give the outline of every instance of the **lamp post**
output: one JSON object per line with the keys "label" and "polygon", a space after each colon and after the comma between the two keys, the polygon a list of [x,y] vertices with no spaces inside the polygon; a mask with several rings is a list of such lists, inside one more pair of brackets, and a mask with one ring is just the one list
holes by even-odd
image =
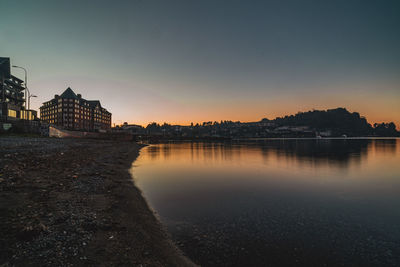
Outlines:
{"label": "lamp post", "polygon": [[35,95],[33,95],[29,93],[29,100],[28,98],[29,101],[28,102],[30,103],[30,98],[34,97],[38,97]]}
{"label": "lamp post", "polygon": [[[18,66],[14,65],[11,67],[18,68],[24,70],[25,76],[25,108],[27,107],[26,104],[28,104],[28,106],[27,110],[31,109],[30,108],[30,94],[27,83],[27,70],[25,68]],[[28,96],[27,94],[28,92]]]}
{"label": "lamp post", "polygon": [[[28,101],[29,109],[30,107],[30,98],[34,97],[38,97],[36,95],[30,94],[29,90],[28,89],[29,94]],[[29,116],[28,114],[28,120],[32,120],[30,119],[33,118],[32,111],[28,111]]]}

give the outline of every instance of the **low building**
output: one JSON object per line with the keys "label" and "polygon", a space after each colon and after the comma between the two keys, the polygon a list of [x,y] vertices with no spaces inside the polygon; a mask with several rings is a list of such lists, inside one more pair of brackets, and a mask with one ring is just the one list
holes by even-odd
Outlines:
{"label": "low building", "polygon": [[75,94],[71,88],[67,88],[61,95],[57,95],[51,100],[43,103],[43,104],[40,108],[40,118],[43,122],[63,127],[65,129],[87,131],[96,131],[109,130],[111,127],[111,113],[101,106],[100,101],[96,100],[84,100],[80,94]]}
{"label": "low building", "polygon": [[145,134],[145,128],[140,125],[133,124],[129,124],[126,122],[124,122],[124,124],[120,126],[113,128],[114,131],[121,131],[128,132],[135,135]]}

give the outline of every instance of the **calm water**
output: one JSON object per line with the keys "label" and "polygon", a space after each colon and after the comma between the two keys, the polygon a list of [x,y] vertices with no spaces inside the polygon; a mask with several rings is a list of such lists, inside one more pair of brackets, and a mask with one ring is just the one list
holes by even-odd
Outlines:
{"label": "calm water", "polygon": [[253,143],[178,143],[151,145],[143,149],[132,170],[135,181],[178,245],[194,261],[205,266],[325,266],[345,265],[350,266],[400,266],[400,139],[360,140],[275,140]]}

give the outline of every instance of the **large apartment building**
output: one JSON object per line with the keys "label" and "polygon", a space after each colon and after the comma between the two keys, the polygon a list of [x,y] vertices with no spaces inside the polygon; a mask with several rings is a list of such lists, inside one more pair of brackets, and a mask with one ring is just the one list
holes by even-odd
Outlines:
{"label": "large apartment building", "polygon": [[54,125],[61,126],[66,129],[75,130],[90,131],[107,130],[111,128],[111,113],[101,106],[100,101],[96,100],[91,101],[83,99],[80,94],[75,94],[71,88],[67,88],[61,95],[57,95],[51,100],[43,103],[43,104],[40,108],[40,117],[41,121]]}

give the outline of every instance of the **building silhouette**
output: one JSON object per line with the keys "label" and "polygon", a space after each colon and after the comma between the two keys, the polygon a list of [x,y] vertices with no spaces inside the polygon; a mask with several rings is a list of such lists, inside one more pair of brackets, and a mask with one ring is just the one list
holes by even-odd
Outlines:
{"label": "building silhouette", "polygon": [[61,95],[57,95],[51,100],[43,103],[43,104],[40,108],[40,118],[43,122],[63,127],[63,129],[89,131],[96,131],[107,130],[111,128],[111,113],[101,106],[100,101],[96,100],[84,100],[80,94],[75,94],[72,89],[68,87]]}

